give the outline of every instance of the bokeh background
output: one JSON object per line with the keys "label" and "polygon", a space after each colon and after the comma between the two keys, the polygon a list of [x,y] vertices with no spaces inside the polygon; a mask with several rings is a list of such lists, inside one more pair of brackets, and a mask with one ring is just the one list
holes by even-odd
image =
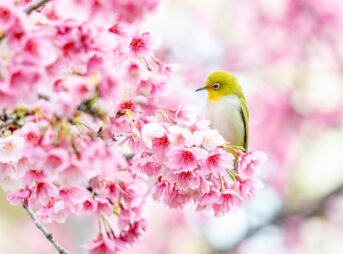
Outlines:
{"label": "bokeh background", "polygon": [[[179,69],[172,79],[169,99],[185,104],[192,103],[205,106],[206,94],[194,93],[194,89],[201,86],[209,72],[219,69],[229,70],[237,76],[246,94],[251,114],[251,149],[266,151],[270,161],[259,171],[259,178],[264,182],[264,189],[259,192],[255,200],[223,217],[215,218],[208,214],[194,212],[194,207],[187,207],[183,210],[171,210],[162,205],[151,201],[145,212],[148,217],[148,229],[142,241],[123,254],[149,253],[154,254],[269,254],[318,253],[322,254],[343,253],[343,4],[342,0],[179,0],[162,0],[158,9],[146,20],[144,28],[153,34],[156,57],[164,62],[179,64]],[[19,207],[10,207],[1,191],[0,196],[0,238],[1,254],[39,254],[56,253],[28,218],[27,214]],[[48,226],[65,247],[77,253],[85,253],[79,246],[88,241],[96,234],[92,218],[74,218],[69,219],[66,225],[52,225]]]}

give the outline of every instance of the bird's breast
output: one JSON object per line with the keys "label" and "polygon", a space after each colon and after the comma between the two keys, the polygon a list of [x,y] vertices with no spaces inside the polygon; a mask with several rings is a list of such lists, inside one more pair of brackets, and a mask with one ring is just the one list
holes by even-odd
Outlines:
{"label": "bird's breast", "polygon": [[207,106],[206,114],[208,119],[211,120],[211,127],[218,130],[221,135],[228,141],[233,145],[239,146],[243,146],[244,142],[244,137],[245,133],[244,126],[244,121],[242,117],[240,101],[236,95],[228,95],[230,96],[225,96],[218,100],[214,101],[208,101]]}

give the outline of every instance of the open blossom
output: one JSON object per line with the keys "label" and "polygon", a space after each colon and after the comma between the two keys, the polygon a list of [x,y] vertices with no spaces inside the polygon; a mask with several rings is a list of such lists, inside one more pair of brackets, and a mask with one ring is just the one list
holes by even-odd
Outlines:
{"label": "open blossom", "polygon": [[190,171],[194,170],[197,166],[197,162],[202,159],[206,157],[206,151],[200,148],[194,147],[190,148],[176,148],[172,150],[168,153],[168,156],[170,156],[170,167],[176,169],[174,170],[186,171]]}
{"label": "open blossom", "polygon": [[33,183],[41,182],[48,178],[47,177],[44,172],[45,171],[37,170],[28,170],[25,175],[24,178],[24,184],[27,185],[31,185]]}
{"label": "open blossom", "polygon": [[7,195],[7,200],[13,205],[17,205],[21,203],[24,203],[26,206],[28,203],[27,201],[30,195],[30,190],[26,189],[19,189],[21,190],[16,190],[12,192]]}
{"label": "open blossom", "polygon": [[202,162],[202,168],[206,173],[211,174],[216,177],[220,177],[221,175],[225,175],[226,169],[232,169],[233,167],[234,158],[233,155],[222,150],[217,149],[208,154],[207,158]]}
{"label": "open blossom", "polygon": [[163,127],[158,123],[149,123],[145,125],[144,125],[141,131],[142,133],[142,138],[148,148],[152,148],[153,137],[154,138],[160,138],[164,136],[165,131]]}
{"label": "open blossom", "polygon": [[238,190],[239,195],[244,199],[247,200],[252,200],[255,196],[258,190],[262,188],[263,186],[263,185],[259,180],[250,178],[244,179],[238,178],[236,183],[235,184],[235,189]]}
{"label": "open blossom", "polygon": [[32,122],[28,122],[20,131],[19,134],[23,137],[24,137],[26,143],[37,144],[39,141],[41,136],[40,133],[39,126],[36,124]]}
{"label": "open blossom", "polygon": [[116,248],[114,242],[106,235],[100,234],[97,238],[97,239],[92,242],[94,243],[87,244],[85,247],[89,250],[89,254],[113,254]]}
{"label": "open blossom", "polygon": [[141,56],[148,54],[151,46],[151,37],[149,33],[146,32],[141,34],[137,33],[133,36],[129,46],[131,54],[136,57]]}
{"label": "open blossom", "polygon": [[67,205],[63,200],[59,199],[55,200],[51,200],[46,206],[44,206],[38,210],[37,209],[36,215],[38,220],[43,222],[46,223],[50,223],[54,221],[55,221],[59,223],[64,223],[67,218],[67,216],[71,214],[72,210],[72,208],[68,206]]}
{"label": "open blossom", "polygon": [[12,165],[7,163],[0,163],[0,186],[5,190],[11,190],[15,189],[19,187],[21,183],[20,182],[20,177],[18,176],[16,168]]}
{"label": "open blossom", "polygon": [[190,147],[191,146],[194,144],[194,137],[190,130],[177,126],[173,125],[168,128],[169,136],[171,143],[175,146],[185,145]]}
{"label": "open blossom", "polygon": [[53,198],[58,197],[58,189],[52,184],[45,182],[38,182],[32,189],[32,195],[31,197],[33,202],[38,202],[42,205],[47,205],[50,201]]}
{"label": "open blossom", "polygon": [[217,130],[212,130],[208,131],[199,131],[195,132],[195,135],[198,135],[200,139],[200,144],[204,146],[207,149],[212,149],[219,146],[222,146],[225,142],[224,138],[221,136]]}
{"label": "open blossom", "polygon": [[0,163],[4,163],[17,162],[22,157],[23,153],[23,148],[25,143],[24,139],[20,136],[16,135],[11,135],[4,138],[0,138]]}
{"label": "open blossom", "polygon": [[244,177],[253,177],[256,171],[256,167],[267,160],[267,156],[265,153],[261,152],[249,152],[243,154],[239,157],[238,161],[239,167],[238,165],[238,170],[241,176]]}

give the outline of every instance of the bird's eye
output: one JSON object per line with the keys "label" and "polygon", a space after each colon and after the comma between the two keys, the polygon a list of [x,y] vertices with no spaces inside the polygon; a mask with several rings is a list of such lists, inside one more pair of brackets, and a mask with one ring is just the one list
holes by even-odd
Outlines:
{"label": "bird's eye", "polygon": [[220,88],[220,84],[218,83],[214,83],[212,86],[212,87],[214,90],[218,90]]}

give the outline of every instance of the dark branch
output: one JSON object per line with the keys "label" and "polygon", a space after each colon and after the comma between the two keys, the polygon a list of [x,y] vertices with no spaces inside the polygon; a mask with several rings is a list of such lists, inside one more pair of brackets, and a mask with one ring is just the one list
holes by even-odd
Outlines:
{"label": "dark branch", "polygon": [[36,226],[44,235],[51,243],[55,248],[59,254],[71,254],[71,253],[67,251],[62,247],[60,245],[53,236],[50,232],[48,232],[46,228],[35,219],[34,213],[29,206],[25,206],[23,203],[23,207],[27,212],[35,224]]}
{"label": "dark branch", "polygon": [[51,0],[41,0],[37,1],[36,3],[34,3],[26,8],[25,11],[28,15],[29,14],[43,6],[45,4],[49,2]]}

